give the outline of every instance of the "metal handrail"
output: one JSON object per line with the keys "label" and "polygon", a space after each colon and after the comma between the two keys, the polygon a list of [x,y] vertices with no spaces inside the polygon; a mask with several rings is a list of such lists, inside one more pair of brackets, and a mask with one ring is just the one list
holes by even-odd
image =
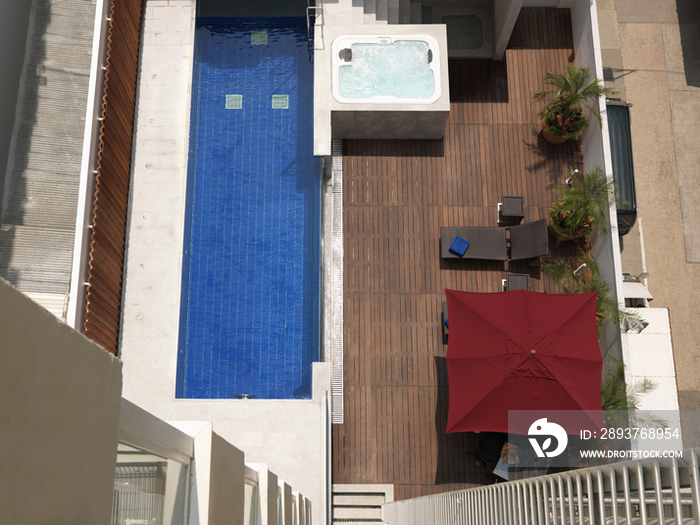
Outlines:
{"label": "metal handrail", "polygon": [[[315,38],[311,34],[311,25],[310,18],[312,9],[317,11],[315,12],[320,12],[322,17],[323,11],[323,0],[320,1],[320,5],[310,5],[311,0],[307,0],[306,16],[307,24],[307,36],[310,47]],[[321,38],[324,39],[323,28],[323,21],[321,24]]]}

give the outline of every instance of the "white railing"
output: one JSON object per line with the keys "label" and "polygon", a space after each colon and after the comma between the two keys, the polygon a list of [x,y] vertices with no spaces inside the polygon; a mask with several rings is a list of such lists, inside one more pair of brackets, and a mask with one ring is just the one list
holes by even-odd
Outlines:
{"label": "white railing", "polygon": [[112,517],[112,525],[151,524],[163,524],[164,495],[115,489],[113,502]]}
{"label": "white railing", "polygon": [[[323,16],[323,0],[318,0],[320,5],[311,5],[310,0],[307,0],[306,16],[307,24],[307,37],[309,45],[309,51],[313,52],[313,43],[315,40],[315,28],[318,24],[321,29],[321,38],[323,41],[323,19],[321,19],[321,23],[317,23],[316,19],[319,15]],[[312,29],[311,19],[312,15],[314,18],[313,28]]]}
{"label": "white railing", "polygon": [[68,308],[66,319],[67,324],[82,333],[85,311],[86,285],[89,260],[91,228],[97,160],[101,122],[100,118],[103,99],[108,28],[111,1],[107,0],[96,0],[96,5],[91,64],[86,111],[76,217],[76,222]]}
{"label": "white railing", "polygon": [[549,475],[442,494],[389,503],[383,506],[383,520],[390,525],[459,525],[476,524],[480,525],[609,524],[671,524],[682,525],[700,522],[699,448],[683,451],[682,458],[665,458],[631,461]]}

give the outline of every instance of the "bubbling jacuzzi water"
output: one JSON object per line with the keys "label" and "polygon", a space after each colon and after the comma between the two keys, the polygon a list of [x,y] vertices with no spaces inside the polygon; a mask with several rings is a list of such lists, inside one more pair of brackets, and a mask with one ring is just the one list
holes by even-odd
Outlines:
{"label": "bubbling jacuzzi water", "polygon": [[347,48],[340,51],[342,61],[352,60],[350,64],[341,63],[339,70],[338,88],[341,96],[350,99],[370,99],[374,97],[394,97],[398,99],[429,99],[435,94],[435,74],[431,65],[433,58],[429,43],[416,40],[397,40],[391,43],[353,43],[348,54]]}

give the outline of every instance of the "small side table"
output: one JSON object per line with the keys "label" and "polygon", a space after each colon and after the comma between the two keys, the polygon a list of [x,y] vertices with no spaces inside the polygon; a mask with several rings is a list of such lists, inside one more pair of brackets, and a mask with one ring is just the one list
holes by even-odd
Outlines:
{"label": "small side table", "polygon": [[530,279],[528,274],[508,274],[506,280],[506,285],[505,287],[507,291],[520,290],[529,290],[530,286]]}
{"label": "small side table", "polygon": [[524,217],[524,198],[520,196],[503,196],[502,201],[498,206],[498,220],[499,224],[514,225],[520,224],[520,223]]}

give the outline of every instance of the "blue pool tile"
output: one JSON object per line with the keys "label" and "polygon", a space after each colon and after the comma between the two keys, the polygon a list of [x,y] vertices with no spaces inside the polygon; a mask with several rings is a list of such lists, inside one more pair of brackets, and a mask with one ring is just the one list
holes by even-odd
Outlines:
{"label": "blue pool tile", "polygon": [[[198,19],[197,24],[188,196],[188,203],[177,396],[188,398],[230,398],[243,393],[263,398],[308,398],[310,394],[311,363],[318,358],[319,323],[320,163],[312,155],[312,114],[313,70],[306,43],[306,20],[302,19]],[[242,94],[242,108],[235,111],[225,109],[226,93]],[[271,109],[272,94],[288,94],[288,110]],[[251,45],[251,31],[267,31],[268,45]]]}

